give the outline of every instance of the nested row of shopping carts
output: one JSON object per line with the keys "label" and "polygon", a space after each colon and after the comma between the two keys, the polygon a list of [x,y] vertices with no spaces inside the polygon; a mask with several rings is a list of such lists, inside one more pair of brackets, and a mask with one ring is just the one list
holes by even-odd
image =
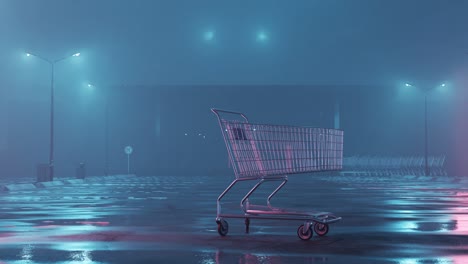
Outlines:
{"label": "nested row of shopping carts", "polygon": [[[303,127],[250,123],[245,115],[241,113],[215,109],[211,110],[216,114],[226,146],[230,163],[234,171],[235,178],[232,182],[221,194],[217,200],[217,214],[216,221],[218,228],[218,233],[222,236],[226,236],[230,227],[225,218],[245,218],[246,232],[249,232],[250,219],[298,220],[303,222],[297,230],[298,237],[303,240],[309,240],[314,232],[320,236],[326,235],[329,229],[329,225],[342,219],[328,212],[308,211],[299,211],[275,207],[271,205],[271,200],[275,195],[288,181],[288,175],[294,174],[341,170],[343,163],[343,130]],[[222,211],[222,198],[240,181],[253,181],[252,187],[245,195],[240,202],[242,214],[227,214]],[[267,197],[264,205],[254,205],[249,200],[250,196],[265,182],[279,182],[278,187]]]}
{"label": "nested row of shopping carts", "polygon": [[[347,173],[351,173],[357,175],[376,175],[380,176],[391,175],[416,175],[418,176],[425,175],[425,156],[353,156],[343,158],[343,170]],[[444,154],[439,156],[428,156],[428,165],[430,176],[446,176],[445,164],[446,158]]]}

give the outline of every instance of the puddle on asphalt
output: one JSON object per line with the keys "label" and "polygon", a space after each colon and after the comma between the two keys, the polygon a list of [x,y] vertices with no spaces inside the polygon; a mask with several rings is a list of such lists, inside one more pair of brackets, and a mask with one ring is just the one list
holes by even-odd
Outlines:
{"label": "puddle on asphalt", "polygon": [[397,259],[396,262],[398,264],[464,264],[468,263],[468,255],[456,255],[452,256],[443,257],[431,258],[409,258]]}

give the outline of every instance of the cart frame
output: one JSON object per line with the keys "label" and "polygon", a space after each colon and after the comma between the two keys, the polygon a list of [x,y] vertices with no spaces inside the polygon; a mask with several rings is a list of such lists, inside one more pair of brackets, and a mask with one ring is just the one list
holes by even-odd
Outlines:
{"label": "cart frame", "polygon": [[[343,163],[343,131],[334,129],[311,128],[260,124],[252,124],[243,113],[212,108],[211,110],[217,117],[226,146],[230,163],[234,171],[236,178],[219,196],[217,200],[217,213],[216,222],[218,226],[218,233],[222,236],[226,236],[229,229],[228,224],[225,218],[245,218],[246,233],[249,233],[250,219],[301,220],[304,224],[299,226],[297,233],[300,239],[309,240],[314,232],[320,236],[327,235],[329,228],[328,224],[334,223],[342,219],[328,212],[320,212],[312,211],[302,212],[273,207],[270,201],[282,188],[288,182],[288,174],[307,173],[312,172],[341,170]],[[244,214],[222,214],[221,200],[237,183],[243,181],[257,181],[242,199],[239,204]],[[249,204],[249,198],[264,182],[281,182],[266,199],[266,206]],[[230,116],[238,118],[227,119],[223,116]]]}

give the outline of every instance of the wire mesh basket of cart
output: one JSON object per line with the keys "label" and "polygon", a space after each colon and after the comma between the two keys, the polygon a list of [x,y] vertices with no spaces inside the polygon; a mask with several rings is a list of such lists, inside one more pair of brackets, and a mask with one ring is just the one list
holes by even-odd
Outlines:
{"label": "wire mesh basket of cart", "polygon": [[[222,236],[226,236],[229,230],[227,218],[238,218],[245,219],[246,232],[249,232],[250,219],[298,220],[303,222],[297,230],[298,237],[303,240],[308,240],[312,237],[314,232],[321,237],[329,232],[329,225],[342,219],[328,212],[308,211],[297,211],[284,208],[273,207],[270,202],[272,198],[288,182],[288,175],[297,174],[341,170],[343,163],[343,131],[336,129],[317,128],[292,126],[250,123],[246,115],[236,112],[217,109],[211,109],[218,119],[227,150],[230,163],[234,171],[235,178],[232,182],[220,195],[217,200],[217,214],[216,221],[218,228],[218,233]],[[253,186],[240,201],[241,214],[223,214],[221,208],[221,200],[233,187],[237,183],[242,181],[253,181]],[[249,198],[264,182],[276,181],[280,185],[266,198],[266,205],[255,205],[249,202]]]}

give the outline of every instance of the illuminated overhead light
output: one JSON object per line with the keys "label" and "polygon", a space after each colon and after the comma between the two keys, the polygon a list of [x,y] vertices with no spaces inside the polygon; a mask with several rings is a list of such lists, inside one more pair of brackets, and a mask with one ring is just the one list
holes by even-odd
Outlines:
{"label": "illuminated overhead light", "polygon": [[411,87],[412,85],[408,83],[405,83],[406,88],[407,87]]}
{"label": "illuminated overhead light", "polygon": [[26,56],[31,57],[29,56],[33,56],[29,53],[26,53]]}
{"label": "illuminated overhead light", "polygon": [[446,83],[442,83],[437,87],[435,88],[438,89],[440,91],[445,93],[449,91],[449,87],[450,85]]}
{"label": "illuminated overhead light", "polygon": [[92,84],[89,83],[85,86],[87,86],[89,90],[94,90],[95,88],[96,87]]}
{"label": "illuminated overhead light", "polygon": [[257,35],[257,41],[262,42],[264,42],[268,40],[268,36],[265,32],[261,31],[263,32],[259,32]]}
{"label": "illuminated overhead light", "polygon": [[215,35],[215,32],[213,31],[206,31],[204,34],[204,38],[206,41],[210,41],[214,39]]}
{"label": "illuminated overhead light", "polygon": [[80,55],[80,53],[76,53],[71,56],[75,57],[79,57]]}

